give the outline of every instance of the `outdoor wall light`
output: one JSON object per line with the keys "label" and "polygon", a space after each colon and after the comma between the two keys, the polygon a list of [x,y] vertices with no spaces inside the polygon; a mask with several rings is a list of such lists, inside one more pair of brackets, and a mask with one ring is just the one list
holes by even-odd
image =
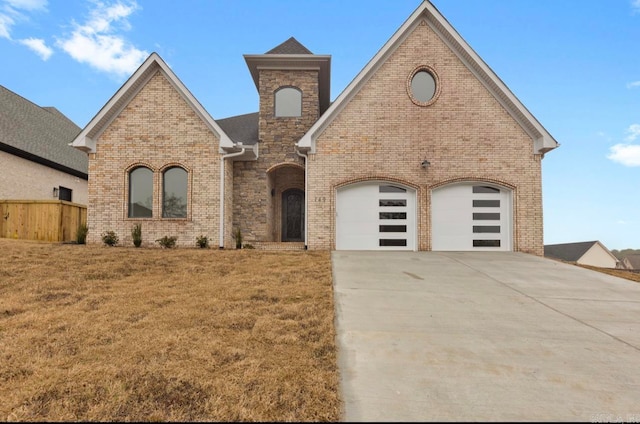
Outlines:
{"label": "outdoor wall light", "polygon": [[421,164],[421,167],[425,169],[429,167],[430,166],[430,162],[427,160],[423,160]]}
{"label": "outdoor wall light", "polygon": [[59,193],[59,189],[58,187],[54,187],[53,190],[53,196],[54,198],[58,198]]}

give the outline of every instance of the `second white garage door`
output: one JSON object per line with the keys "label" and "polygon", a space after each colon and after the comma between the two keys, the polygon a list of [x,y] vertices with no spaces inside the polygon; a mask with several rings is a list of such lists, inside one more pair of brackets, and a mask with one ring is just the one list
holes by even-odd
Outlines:
{"label": "second white garage door", "polygon": [[378,182],[373,183],[369,182],[350,185],[339,189],[337,193],[336,216],[336,249],[341,250],[416,250],[416,215],[415,190],[392,183]]}
{"label": "second white garage door", "polygon": [[508,251],[512,249],[511,234],[512,223],[511,190],[497,186],[480,183],[462,183],[447,186],[433,190],[431,198],[432,224],[432,250],[449,251],[492,250]]}

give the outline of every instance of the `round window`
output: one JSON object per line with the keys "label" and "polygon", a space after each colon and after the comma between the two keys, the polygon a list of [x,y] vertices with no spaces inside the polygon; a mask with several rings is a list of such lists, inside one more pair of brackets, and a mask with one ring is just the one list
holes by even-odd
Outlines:
{"label": "round window", "polygon": [[437,76],[431,68],[424,66],[420,66],[414,70],[409,79],[408,84],[408,91],[411,98],[414,103],[421,106],[428,106],[434,102],[439,93],[438,81]]}

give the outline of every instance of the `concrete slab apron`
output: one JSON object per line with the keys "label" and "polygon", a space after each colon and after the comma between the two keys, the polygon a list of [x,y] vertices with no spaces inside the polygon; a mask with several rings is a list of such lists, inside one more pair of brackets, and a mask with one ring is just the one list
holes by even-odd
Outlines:
{"label": "concrete slab apron", "polygon": [[629,421],[640,422],[640,284],[530,255],[515,253],[471,252],[332,252],[341,388],[345,402],[344,421]]}

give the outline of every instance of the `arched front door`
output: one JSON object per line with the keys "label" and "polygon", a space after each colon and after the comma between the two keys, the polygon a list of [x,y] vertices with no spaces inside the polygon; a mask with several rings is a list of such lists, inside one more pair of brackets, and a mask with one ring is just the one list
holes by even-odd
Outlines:
{"label": "arched front door", "polygon": [[299,242],[304,241],[304,191],[297,189],[290,189],[282,192],[282,233],[281,240],[284,242]]}

